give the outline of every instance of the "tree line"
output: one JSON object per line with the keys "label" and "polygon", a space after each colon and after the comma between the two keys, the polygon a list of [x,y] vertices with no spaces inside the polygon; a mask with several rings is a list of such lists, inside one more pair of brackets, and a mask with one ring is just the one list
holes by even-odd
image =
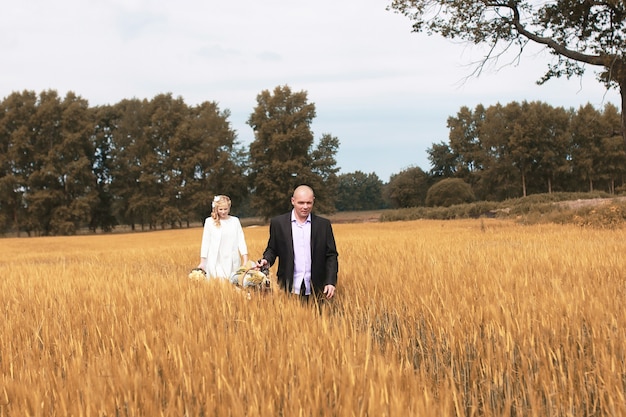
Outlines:
{"label": "tree line", "polygon": [[599,111],[588,105],[577,110],[556,108],[541,102],[500,104],[486,108],[479,104],[474,111],[466,107],[448,119],[449,143],[439,142],[428,149],[431,170],[427,173],[417,166],[405,169],[384,182],[374,173],[354,172],[340,175],[335,158],[340,140],[327,132],[316,141],[309,127],[315,117],[315,104],[308,102],[306,91],[294,92],[287,86],[261,92],[247,122],[256,135],[247,149],[241,145],[229,121],[230,112],[209,101],[191,107],[171,94],[160,94],[150,99],[125,99],[116,104],[90,107],[86,100],[71,92],[61,98],[55,90],[15,92],[0,102],[0,231],[38,235],[73,234],[82,228],[108,232],[119,226],[146,229],[189,226],[207,217],[214,194],[229,194],[236,215],[267,218],[289,209],[289,193],[297,184],[308,183],[316,189],[316,210],[323,212],[409,207],[427,204],[427,192],[441,179],[458,178],[469,184],[478,199],[500,200],[539,192],[592,190],[600,187],[614,193],[623,185],[626,156],[619,134],[620,114],[612,104]]}
{"label": "tree line", "polygon": [[[523,101],[489,106],[477,105],[473,110],[465,106],[447,120],[449,135],[447,142],[434,143],[427,151],[431,170],[425,171],[419,167],[410,167],[392,176],[383,188],[384,200],[388,207],[401,208],[433,205],[446,199],[435,196],[433,192],[446,193],[435,186],[444,180],[454,179],[462,181],[470,187],[472,199],[483,201],[500,201],[534,194],[558,192],[586,192],[601,191],[611,194],[621,193],[625,188],[626,172],[626,153],[621,134],[621,114],[615,106],[609,103],[601,111],[588,104],[577,109],[557,107],[541,102]],[[454,188],[459,203],[467,200],[462,188]]]}
{"label": "tree line", "polygon": [[[228,194],[241,212],[268,217],[285,208],[289,200],[285,191],[301,181],[316,185],[334,182],[337,170],[334,155],[339,144],[338,139],[325,134],[316,149],[310,127],[316,108],[307,101],[306,92],[292,93],[288,86],[258,94],[259,105],[248,120],[257,138],[247,151],[242,147],[228,120],[230,113],[209,100],[193,107],[169,94],[160,94],[151,99],[125,99],[113,105],[90,107],[86,101],[72,92],[61,98],[54,89],[36,94],[32,91],[14,92],[0,103],[0,231],[41,235],[72,234],[83,228],[108,232],[118,225],[148,229],[167,226],[178,227],[202,220],[210,213],[212,197],[217,194]],[[332,193],[320,195],[320,208],[333,209]]]}

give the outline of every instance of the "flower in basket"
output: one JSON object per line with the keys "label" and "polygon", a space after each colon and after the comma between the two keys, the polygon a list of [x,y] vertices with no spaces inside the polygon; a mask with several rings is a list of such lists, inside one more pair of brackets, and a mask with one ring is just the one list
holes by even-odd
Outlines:
{"label": "flower in basket", "polygon": [[204,280],[207,278],[206,273],[203,269],[199,268],[195,268],[189,273],[188,277],[189,279],[197,281]]}
{"label": "flower in basket", "polygon": [[259,287],[262,285],[269,285],[269,279],[267,275],[262,272],[258,270],[254,269],[254,262],[250,262],[250,266],[243,266],[233,273],[230,278],[230,282],[235,285],[246,288],[249,287]]}

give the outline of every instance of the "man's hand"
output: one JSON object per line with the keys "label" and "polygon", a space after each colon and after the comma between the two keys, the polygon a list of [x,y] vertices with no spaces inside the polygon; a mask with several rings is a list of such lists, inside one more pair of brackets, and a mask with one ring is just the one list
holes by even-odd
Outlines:
{"label": "man's hand", "polygon": [[335,291],[335,286],[331,285],[326,285],[323,292],[325,295],[327,299],[329,299],[333,298]]}
{"label": "man's hand", "polygon": [[268,265],[268,261],[266,259],[262,258],[263,259],[259,259],[256,263],[256,269],[263,269],[264,266]]}

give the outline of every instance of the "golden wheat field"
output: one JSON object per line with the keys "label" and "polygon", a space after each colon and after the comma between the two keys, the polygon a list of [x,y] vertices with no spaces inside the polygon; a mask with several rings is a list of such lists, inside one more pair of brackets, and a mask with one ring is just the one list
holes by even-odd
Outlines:
{"label": "golden wheat field", "polygon": [[[302,303],[277,291],[263,298],[252,293],[250,300],[229,283],[191,281],[187,274],[198,262],[201,228],[129,234],[39,238],[8,238],[0,240],[0,416],[583,416],[626,416],[626,233],[621,230],[598,230],[552,225],[522,226],[506,220],[476,220],[335,224],[340,270],[337,299],[320,308]],[[267,241],[267,227],[244,228],[251,258],[260,257]]]}

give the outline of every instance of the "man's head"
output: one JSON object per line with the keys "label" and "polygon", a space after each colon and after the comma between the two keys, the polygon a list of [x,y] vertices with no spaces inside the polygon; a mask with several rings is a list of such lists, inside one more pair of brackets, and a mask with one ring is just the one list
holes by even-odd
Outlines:
{"label": "man's head", "polygon": [[298,221],[303,222],[307,219],[312,209],[314,202],[315,197],[312,188],[306,185],[300,185],[295,189],[292,197],[291,198],[291,202],[294,208],[295,214]]}

